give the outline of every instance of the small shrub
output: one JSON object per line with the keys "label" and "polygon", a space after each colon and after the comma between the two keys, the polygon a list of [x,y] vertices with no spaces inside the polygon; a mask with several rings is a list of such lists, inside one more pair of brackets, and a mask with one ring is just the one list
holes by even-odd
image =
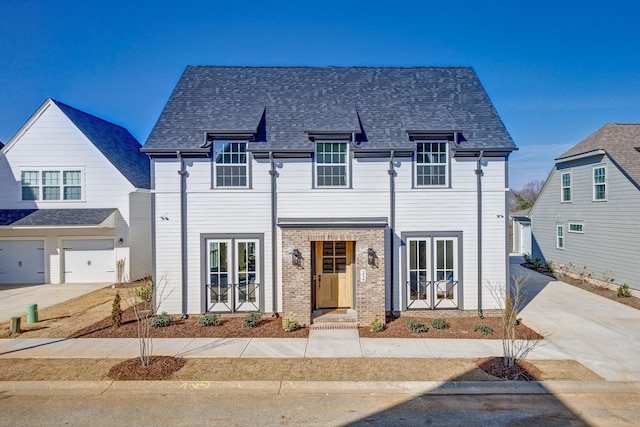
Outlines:
{"label": "small shrub", "polygon": [[541,268],[542,264],[542,262],[540,258],[538,257],[536,257],[533,261],[534,268],[537,269]]}
{"label": "small shrub", "polygon": [[203,316],[199,321],[199,325],[204,326],[217,326],[221,325],[222,322],[219,315],[217,314],[212,313],[208,313]]}
{"label": "small shrub", "polygon": [[371,333],[372,332],[380,332],[384,330],[384,325],[381,320],[377,317],[376,317],[371,321],[370,326]]}
{"label": "small shrub", "polygon": [[442,330],[450,328],[449,327],[449,325],[444,318],[436,318],[431,321],[431,325],[434,329],[438,330]]}
{"label": "small shrub", "polygon": [[120,295],[118,291],[116,292],[112,306],[112,311],[111,315],[112,327],[116,328],[120,327],[122,322],[122,316],[123,312],[121,308],[121,299]]}
{"label": "small shrub", "polygon": [[553,261],[552,262],[551,260],[546,263],[545,268],[551,273],[553,273],[555,268]]}
{"label": "small shrub", "polygon": [[165,312],[160,313],[162,314],[157,315],[151,319],[151,326],[156,328],[169,326],[171,322],[171,316]]}
{"label": "small shrub", "polygon": [[245,327],[257,327],[260,323],[262,316],[263,315],[259,312],[255,311],[247,314],[245,318],[243,323]]}
{"label": "small shrub", "polygon": [[292,332],[298,329],[299,329],[299,324],[297,319],[287,317],[283,319],[282,324],[283,330],[286,332]]}
{"label": "small shrub", "polygon": [[492,327],[487,325],[476,325],[474,329],[474,331],[479,332],[484,335],[494,334],[493,333],[494,331]]}
{"label": "small shrub", "polygon": [[153,297],[153,283],[151,280],[147,280],[146,284],[140,288],[136,289],[136,295],[143,301],[147,302],[151,302]]}
{"label": "small shrub", "polygon": [[421,333],[428,332],[428,328],[426,327],[424,323],[411,319],[407,319],[405,322],[408,327],[412,332],[417,333]]}
{"label": "small shrub", "polygon": [[528,253],[524,253],[523,256],[523,258],[525,262],[526,263],[530,264],[532,262],[531,257]]}
{"label": "small shrub", "polygon": [[631,297],[632,295],[631,290],[630,290],[628,285],[625,283],[617,288],[617,297],[622,298]]}

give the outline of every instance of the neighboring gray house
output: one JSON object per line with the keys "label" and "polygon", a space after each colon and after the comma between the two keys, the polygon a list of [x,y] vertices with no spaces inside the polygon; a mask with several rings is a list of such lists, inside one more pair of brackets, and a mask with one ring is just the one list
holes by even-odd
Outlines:
{"label": "neighboring gray house", "polygon": [[464,67],[187,67],[142,150],[151,156],[155,213],[154,217],[155,281],[161,302],[159,309],[174,314],[261,311],[295,318],[302,324],[310,324],[317,314],[337,307],[367,326],[375,316],[384,321],[386,311],[405,313],[414,310],[450,309],[478,310],[496,308],[488,285],[505,286],[509,279],[507,237],[508,156],[516,147],[472,68]]}
{"label": "neighboring gray house", "polygon": [[559,157],[530,213],[533,240],[532,257],[539,257],[546,262],[551,260],[556,266],[563,264],[575,273],[584,270],[594,278],[608,281],[612,278],[618,284],[626,284],[635,289],[640,289],[640,263],[637,258],[640,251],[640,124],[609,123]]}
{"label": "neighboring gray house", "polygon": [[0,151],[0,197],[0,284],[43,283],[114,282],[116,278],[116,264],[118,260],[125,260],[123,273],[126,279],[140,279],[151,272],[151,204],[149,164],[148,157],[140,152],[140,144],[126,129],[52,99],[47,99]]}

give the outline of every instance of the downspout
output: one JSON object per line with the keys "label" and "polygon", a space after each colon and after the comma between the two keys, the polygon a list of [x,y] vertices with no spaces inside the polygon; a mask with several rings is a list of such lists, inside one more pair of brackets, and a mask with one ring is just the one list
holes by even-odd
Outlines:
{"label": "downspout", "polygon": [[390,241],[391,245],[391,249],[389,255],[389,261],[390,270],[389,274],[390,280],[390,313],[392,317],[395,317],[394,312],[394,263],[395,241],[395,188],[395,183],[394,176],[395,178],[394,159],[394,151],[392,150],[390,154],[389,168],[388,172],[390,179],[390,229],[391,237]]}
{"label": "downspout", "polygon": [[478,157],[475,173],[477,178],[477,263],[478,267],[477,274],[478,286],[477,284],[478,304],[478,315],[482,320],[484,317],[482,309],[482,185],[481,178],[483,174],[482,167],[482,163],[484,152],[484,150],[481,150]]}
{"label": "downspout", "polygon": [[180,176],[180,199],[181,221],[181,274],[182,296],[182,311],[181,318],[184,319],[188,318],[187,311],[187,249],[186,238],[187,234],[186,207],[186,183],[187,173],[185,163],[180,151],[176,151],[177,157],[180,162],[180,169],[178,173]]}
{"label": "downspout", "polygon": [[276,317],[278,316],[276,308],[277,304],[277,289],[276,285],[277,279],[277,223],[276,200],[276,179],[277,173],[273,156],[273,152],[268,153],[271,166],[269,173],[271,177],[271,232],[272,254],[272,317]]}

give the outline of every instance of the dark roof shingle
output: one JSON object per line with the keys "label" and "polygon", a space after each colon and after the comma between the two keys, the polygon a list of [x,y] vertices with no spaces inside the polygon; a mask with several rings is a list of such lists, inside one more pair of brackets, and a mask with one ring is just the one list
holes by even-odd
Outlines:
{"label": "dark roof shingle", "polygon": [[251,143],[250,149],[308,150],[313,148],[305,131],[364,131],[367,140],[361,147],[372,149],[410,148],[407,131],[461,131],[464,138],[463,148],[515,150],[515,146],[473,69],[468,67],[232,67],[197,66],[186,68],[144,146],[144,150],[196,148],[203,144],[203,131],[245,130],[256,131],[264,112],[266,141]]}
{"label": "dark roof shingle", "polygon": [[12,209],[0,210],[0,226],[82,226],[99,225],[117,210],[116,208],[76,209]]}

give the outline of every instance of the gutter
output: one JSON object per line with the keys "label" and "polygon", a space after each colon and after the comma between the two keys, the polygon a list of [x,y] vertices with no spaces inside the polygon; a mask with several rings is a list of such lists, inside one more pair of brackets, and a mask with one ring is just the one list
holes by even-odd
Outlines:
{"label": "gutter", "polygon": [[271,232],[272,254],[272,317],[278,317],[277,310],[277,290],[276,286],[277,278],[277,223],[276,200],[276,181],[277,173],[273,156],[273,152],[269,152],[269,158],[271,166],[269,173],[271,177]]}
{"label": "gutter", "polygon": [[390,241],[391,245],[391,249],[389,255],[389,262],[390,270],[389,274],[390,280],[390,313],[392,317],[396,317],[394,314],[394,262],[395,240],[395,184],[394,153],[393,149],[390,153],[390,157],[388,173],[390,178],[390,221],[389,221],[391,237]]}
{"label": "gutter", "polygon": [[482,309],[482,185],[481,178],[483,174],[482,167],[482,161],[484,154],[484,150],[481,150],[478,157],[475,173],[477,178],[477,263],[478,267],[477,274],[478,285],[477,283],[478,307],[478,315],[482,320],[484,317]]}
{"label": "gutter", "polygon": [[182,301],[182,311],[181,318],[183,319],[188,318],[187,311],[187,244],[186,240],[187,236],[186,205],[186,183],[187,173],[184,160],[180,151],[176,151],[176,155],[180,163],[180,169],[178,173],[180,176],[180,198],[181,220],[181,240],[180,244],[181,248],[181,275]]}

